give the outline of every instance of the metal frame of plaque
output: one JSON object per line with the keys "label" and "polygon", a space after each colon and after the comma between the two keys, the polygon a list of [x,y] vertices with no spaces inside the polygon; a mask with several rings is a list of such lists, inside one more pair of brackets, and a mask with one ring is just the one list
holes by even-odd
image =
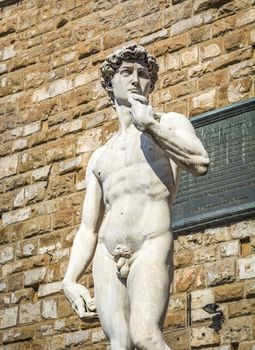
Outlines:
{"label": "metal frame of plaque", "polygon": [[172,217],[172,231],[175,233],[182,233],[206,228],[207,227],[224,224],[234,220],[248,217],[255,216],[255,102],[255,98],[238,103],[218,110],[205,113],[195,117],[191,121],[196,130],[196,133],[203,143],[210,157],[210,167],[208,173],[202,177],[194,177],[186,172],[181,174],[179,191],[173,208]]}

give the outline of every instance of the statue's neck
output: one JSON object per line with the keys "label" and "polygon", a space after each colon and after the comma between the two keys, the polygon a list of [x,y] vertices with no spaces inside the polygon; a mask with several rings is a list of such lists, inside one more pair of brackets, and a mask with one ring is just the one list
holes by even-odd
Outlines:
{"label": "statue's neck", "polygon": [[121,106],[117,105],[115,105],[117,115],[119,123],[119,133],[122,134],[123,134],[130,131],[134,129],[136,129],[132,122],[130,115],[130,108],[126,106],[122,105]]}

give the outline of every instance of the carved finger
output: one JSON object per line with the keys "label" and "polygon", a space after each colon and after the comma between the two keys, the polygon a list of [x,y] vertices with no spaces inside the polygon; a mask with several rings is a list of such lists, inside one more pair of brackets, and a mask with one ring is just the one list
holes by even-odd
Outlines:
{"label": "carved finger", "polygon": [[75,308],[76,309],[74,309],[77,314],[80,318],[84,317],[85,313],[86,315],[87,309],[86,311],[84,300],[80,297],[78,298],[76,298],[75,302],[74,300]]}
{"label": "carved finger", "polygon": [[132,94],[132,98],[136,101],[142,102],[141,103],[146,105],[148,104],[148,100],[145,96],[137,94]]}

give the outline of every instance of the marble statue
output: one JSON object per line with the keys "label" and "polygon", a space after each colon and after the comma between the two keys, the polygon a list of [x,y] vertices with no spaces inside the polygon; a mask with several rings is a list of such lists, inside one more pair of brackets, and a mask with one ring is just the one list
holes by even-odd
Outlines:
{"label": "marble statue", "polygon": [[[80,318],[94,317],[98,313],[102,328],[110,342],[111,350],[129,350],[133,349],[154,350],[170,349],[164,340],[162,333],[163,324],[168,306],[170,285],[173,277],[173,238],[170,228],[171,207],[176,195],[180,169],[184,169],[196,176],[203,175],[207,172],[209,162],[207,154],[188,119],[184,116],[175,112],[165,113],[157,113],[149,103],[149,96],[157,79],[158,65],[154,57],[148,54],[144,47],[134,44],[118,50],[107,58],[101,67],[102,83],[110,98],[119,120],[119,131],[106,144],[95,151],[90,158],[86,173],[86,195],[83,208],[82,222],[74,240],[69,263],[63,283],[63,289],[74,310]],[[93,257],[94,300],[87,289],[76,282],[89,265]]]}

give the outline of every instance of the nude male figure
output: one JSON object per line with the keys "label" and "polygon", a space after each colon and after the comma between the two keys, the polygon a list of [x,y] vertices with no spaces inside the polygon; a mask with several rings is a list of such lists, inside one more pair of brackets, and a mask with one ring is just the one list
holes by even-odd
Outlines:
{"label": "nude male figure", "polygon": [[170,210],[176,194],[180,169],[184,169],[195,175],[205,175],[209,162],[207,154],[186,117],[177,113],[157,114],[147,100],[157,78],[158,65],[153,57],[149,55],[143,47],[136,45],[130,45],[109,56],[101,68],[103,85],[111,98],[119,120],[119,132],[104,145],[94,152],[87,167],[86,180],[87,191],[84,203],[82,221],[80,228],[75,237],[68,268],[63,283],[64,291],[76,312],[81,318],[94,315],[95,305],[86,288],[76,282],[94,257],[93,264],[94,290],[96,307],[102,327],[110,342],[112,350],[164,350],[169,349],[162,336],[163,324],[169,300],[169,290],[173,275],[173,238],[170,229]]}

